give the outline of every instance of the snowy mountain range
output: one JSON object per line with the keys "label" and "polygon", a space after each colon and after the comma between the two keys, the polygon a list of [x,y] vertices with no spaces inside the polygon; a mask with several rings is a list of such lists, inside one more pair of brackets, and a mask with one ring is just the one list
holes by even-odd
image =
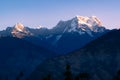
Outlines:
{"label": "snowy mountain range", "polygon": [[[55,30],[57,31],[51,32],[52,33],[57,33],[62,32],[60,33],[69,32],[77,32],[81,35],[87,33],[91,36],[93,36],[92,33],[93,32],[104,32],[105,28],[106,27],[103,27],[102,23],[96,16],[88,17],[84,16],[86,17],[82,16],[77,16],[72,19],[67,21],[61,21],[52,29],[48,29],[52,31]],[[35,34],[34,32],[30,32],[30,30],[29,30],[30,28],[28,30],[28,27],[26,27],[22,24],[21,23],[17,23],[14,27],[10,27],[12,28],[11,34],[16,37],[21,38],[27,35],[32,36],[30,35]],[[45,28],[43,27],[39,26],[41,27],[35,29],[35,30]],[[60,31],[56,30],[56,28],[61,30],[58,30]],[[23,34],[24,36],[21,35],[21,36],[18,35]]]}
{"label": "snowy mountain range", "polygon": [[[56,53],[60,53],[61,54],[70,52],[76,49],[80,48],[86,44],[100,36],[109,31],[103,26],[101,21],[95,16],[89,17],[79,16],[77,16],[67,21],[60,21],[56,26],[51,29],[49,29],[42,27],[34,29],[32,28],[26,27],[22,24],[21,23],[17,23],[15,26],[7,28],[6,30],[2,31],[0,31],[0,36],[11,36],[23,39],[26,39],[33,43],[35,43],[41,46],[41,42],[42,44],[43,42],[42,46],[48,48],[48,44],[50,45],[49,47],[50,50],[51,48],[50,46],[53,46]],[[32,40],[29,40],[31,39],[32,37]],[[30,39],[28,39],[29,37]],[[46,44],[47,42],[47,46]],[[53,51],[53,48],[52,49]]]}

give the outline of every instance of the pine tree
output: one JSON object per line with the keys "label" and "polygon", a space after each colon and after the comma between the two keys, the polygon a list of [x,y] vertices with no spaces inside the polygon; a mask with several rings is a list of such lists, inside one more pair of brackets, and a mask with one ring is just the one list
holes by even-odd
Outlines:
{"label": "pine tree", "polygon": [[47,76],[42,79],[44,80],[51,80],[51,75],[49,73]]}
{"label": "pine tree", "polygon": [[72,80],[72,78],[71,67],[68,63],[66,66],[66,70],[64,74],[65,78],[64,80]]}

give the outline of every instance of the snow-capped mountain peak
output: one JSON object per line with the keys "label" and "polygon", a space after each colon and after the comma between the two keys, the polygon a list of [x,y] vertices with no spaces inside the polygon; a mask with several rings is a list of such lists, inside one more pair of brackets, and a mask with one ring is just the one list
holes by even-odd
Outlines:
{"label": "snow-capped mountain peak", "polygon": [[90,19],[89,18],[85,16],[86,17],[82,16],[76,16],[76,17],[80,24],[81,22],[81,24],[84,23],[82,24],[86,23],[88,23],[86,22]]}
{"label": "snow-capped mountain peak", "polygon": [[14,28],[18,31],[23,32],[24,30],[24,25],[20,23],[17,23]]}
{"label": "snow-capped mountain peak", "polygon": [[90,27],[93,26],[97,26],[95,25],[99,26],[102,26],[102,22],[95,16],[88,17],[84,16],[86,17],[82,16],[76,16],[75,19],[77,20],[78,24],[79,25],[84,24],[82,25],[86,25]]}
{"label": "snow-capped mountain peak", "polygon": [[17,23],[13,28],[11,33],[14,37],[21,38],[25,36],[31,35],[31,34],[26,28],[25,26],[24,28],[24,25],[20,23]]}
{"label": "snow-capped mountain peak", "polygon": [[82,16],[76,16],[76,17],[72,19],[71,23],[71,27],[69,31],[69,32],[74,31],[78,31],[78,29],[80,34],[81,32],[80,31],[84,32],[82,31],[87,31],[88,33],[88,30],[90,34],[90,31],[97,32],[98,28],[101,28],[102,26],[102,22],[95,16],[88,17],[84,16],[86,17]]}
{"label": "snow-capped mountain peak", "polygon": [[91,27],[93,25],[88,23],[88,22],[90,18],[85,16],[86,17],[82,16],[76,16],[76,19],[75,17],[78,27],[81,27],[81,25],[88,25],[86,26]]}
{"label": "snow-capped mountain peak", "polygon": [[102,26],[102,21],[101,23],[100,19],[95,16],[90,16],[92,17],[89,17],[93,25],[93,26],[98,25],[98,26]]}
{"label": "snow-capped mountain peak", "polygon": [[57,28],[58,26],[59,30],[61,30],[62,33],[69,32],[78,32],[80,35],[88,33],[86,34],[88,34],[92,37],[94,32],[104,32],[105,28],[103,26],[101,21],[95,16],[88,17],[86,16],[77,16],[71,19],[72,20],[64,21],[60,21],[55,28]]}
{"label": "snow-capped mountain peak", "polygon": [[40,25],[35,28],[37,29],[44,28]]}

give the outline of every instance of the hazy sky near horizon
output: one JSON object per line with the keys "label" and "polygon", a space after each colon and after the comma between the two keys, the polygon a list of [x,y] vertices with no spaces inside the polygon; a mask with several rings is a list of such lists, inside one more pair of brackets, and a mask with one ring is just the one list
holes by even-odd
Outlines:
{"label": "hazy sky near horizon", "polygon": [[107,27],[108,28],[120,28],[120,0],[0,0],[0,29],[4,29],[8,26],[13,26],[17,23],[20,22],[26,26],[33,27],[35,28],[36,27],[40,25],[46,27],[50,28],[55,26],[60,20],[64,20],[65,21],[70,19],[76,16],[76,15],[85,16],[96,16],[102,21],[103,25]]}

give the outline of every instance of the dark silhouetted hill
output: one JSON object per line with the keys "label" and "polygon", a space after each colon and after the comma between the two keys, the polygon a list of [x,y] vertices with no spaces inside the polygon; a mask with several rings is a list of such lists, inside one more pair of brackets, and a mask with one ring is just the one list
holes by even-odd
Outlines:
{"label": "dark silhouetted hill", "polygon": [[23,72],[26,77],[38,64],[39,64],[46,59],[55,56],[55,52],[54,54],[53,52],[42,47],[39,47],[24,40],[13,37],[1,37],[0,40],[0,77],[4,77],[2,78],[8,77],[9,79],[10,80],[14,80],[15,78],[19,73],[19,72]]}
{"label": "dark silhouetted hill", "polygon": [[42,78],[48,74],[51,74],[52,76],[52,80],[64,80],[64,76],[63,74],[66,68],[66,64],[69,64],[71,67],[71,71],[73,78],[81,73],[85,73],[89,74],[90,77],[88,78],[91,80],[112,80],[113,78],[120,69],[120,30],[112,30],[112,31],[104,35],[93,41],[87,45],[82,48],[72,52],[70,54],[63,56],[57,57],[53,59],[48,60],[43,63],[37,67],[35,71],[33,71],[33,72],[28,79],[31,80],[41,80]]}

